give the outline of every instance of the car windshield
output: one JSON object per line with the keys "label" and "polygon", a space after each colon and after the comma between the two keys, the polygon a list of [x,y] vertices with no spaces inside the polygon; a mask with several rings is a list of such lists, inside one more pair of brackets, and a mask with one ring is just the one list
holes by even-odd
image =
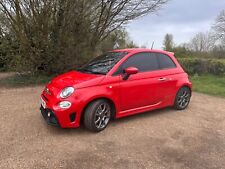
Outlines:
{"label": "car windshield", "polygon": [[81,68],[77,71],[88,73],[97,74],[102,74],[106,75],[114,66],[117,63],[128,53],[126,52],[109,52],[95,58]]}

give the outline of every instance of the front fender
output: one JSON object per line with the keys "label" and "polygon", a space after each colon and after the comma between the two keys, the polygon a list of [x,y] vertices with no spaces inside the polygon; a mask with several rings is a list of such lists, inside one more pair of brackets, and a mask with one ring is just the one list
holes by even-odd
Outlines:
{"label": "front fender", "polygon": [[115,112],[118,112],[119,108],[119,90],[118,86],[114,85],[104,85],[102,86],[97,86],[80,89],[79,88],[79,93],[77,93],[77,98],[81,104],[82,106],[82,112],[83,112],[87,105],[91,102],[97,99],[99,99],[104,98],[109,100],[114,104],[115,108]]}

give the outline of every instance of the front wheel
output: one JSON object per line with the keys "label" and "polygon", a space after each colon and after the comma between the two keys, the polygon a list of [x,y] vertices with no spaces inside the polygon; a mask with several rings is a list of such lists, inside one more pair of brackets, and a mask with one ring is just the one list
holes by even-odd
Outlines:
{"label": "front wheel", "polygon": [[86,128],[90,130],[95,132],[99,132],[105,129],[107,126],[110,120],[111,116],[111,109],[110,105],[106,100],[102,99],[98,100],[97,100],[89,104],[84,113],[84,124]]}
{"label": "front wheel", "polygon": [[191,96],[191,92],[189,88],[187,87],[182,87],[177,93],[175,100],[174,107],[178,110],[183,110],[187,108],[189,104]]}

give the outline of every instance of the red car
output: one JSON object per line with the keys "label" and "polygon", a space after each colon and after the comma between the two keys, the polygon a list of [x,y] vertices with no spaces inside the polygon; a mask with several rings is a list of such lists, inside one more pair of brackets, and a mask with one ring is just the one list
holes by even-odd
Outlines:
{"label": "red car", "polygon": [[101,131],[106,128],[110,120],[114,118],[119,118],[144,112],[150,111],[156,109],[172,106],[179,110],[185,109],[189,104],[192,91],[192,85],[187,75],[179,64],[175,58],[173,53],[159,50],[139,49],[124,49],[122,50],[115,50],[104,54],[94,59],[79,69],[57,76],[48,83],[41,96],[41,112],[47,123],[59,126],[63,128],[74,128],[79,127],[82,122],[87,129],[97,132]]}

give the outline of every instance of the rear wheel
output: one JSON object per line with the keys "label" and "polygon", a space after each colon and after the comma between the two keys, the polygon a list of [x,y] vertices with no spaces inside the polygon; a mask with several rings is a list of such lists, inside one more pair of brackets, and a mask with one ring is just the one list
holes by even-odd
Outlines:
{"label": "rear wheel", "polygon": [[178,110],[183,110],[187,108],[189,104],[191,96],[191,92],[189,88],[187,87],[182,87],[178,92],[176,96],[175,103],[174,102],[174,107]]}
{"label": "rear wheel", "polygon": [[111,116],[111,109],[110,105],[106,100],[102,99],[98,100],[97,100],[89,104],[84,113],[84,124],[86,128],[90,130],[95,132],[99,132],[105,129],[107,126],[110,120]]}

